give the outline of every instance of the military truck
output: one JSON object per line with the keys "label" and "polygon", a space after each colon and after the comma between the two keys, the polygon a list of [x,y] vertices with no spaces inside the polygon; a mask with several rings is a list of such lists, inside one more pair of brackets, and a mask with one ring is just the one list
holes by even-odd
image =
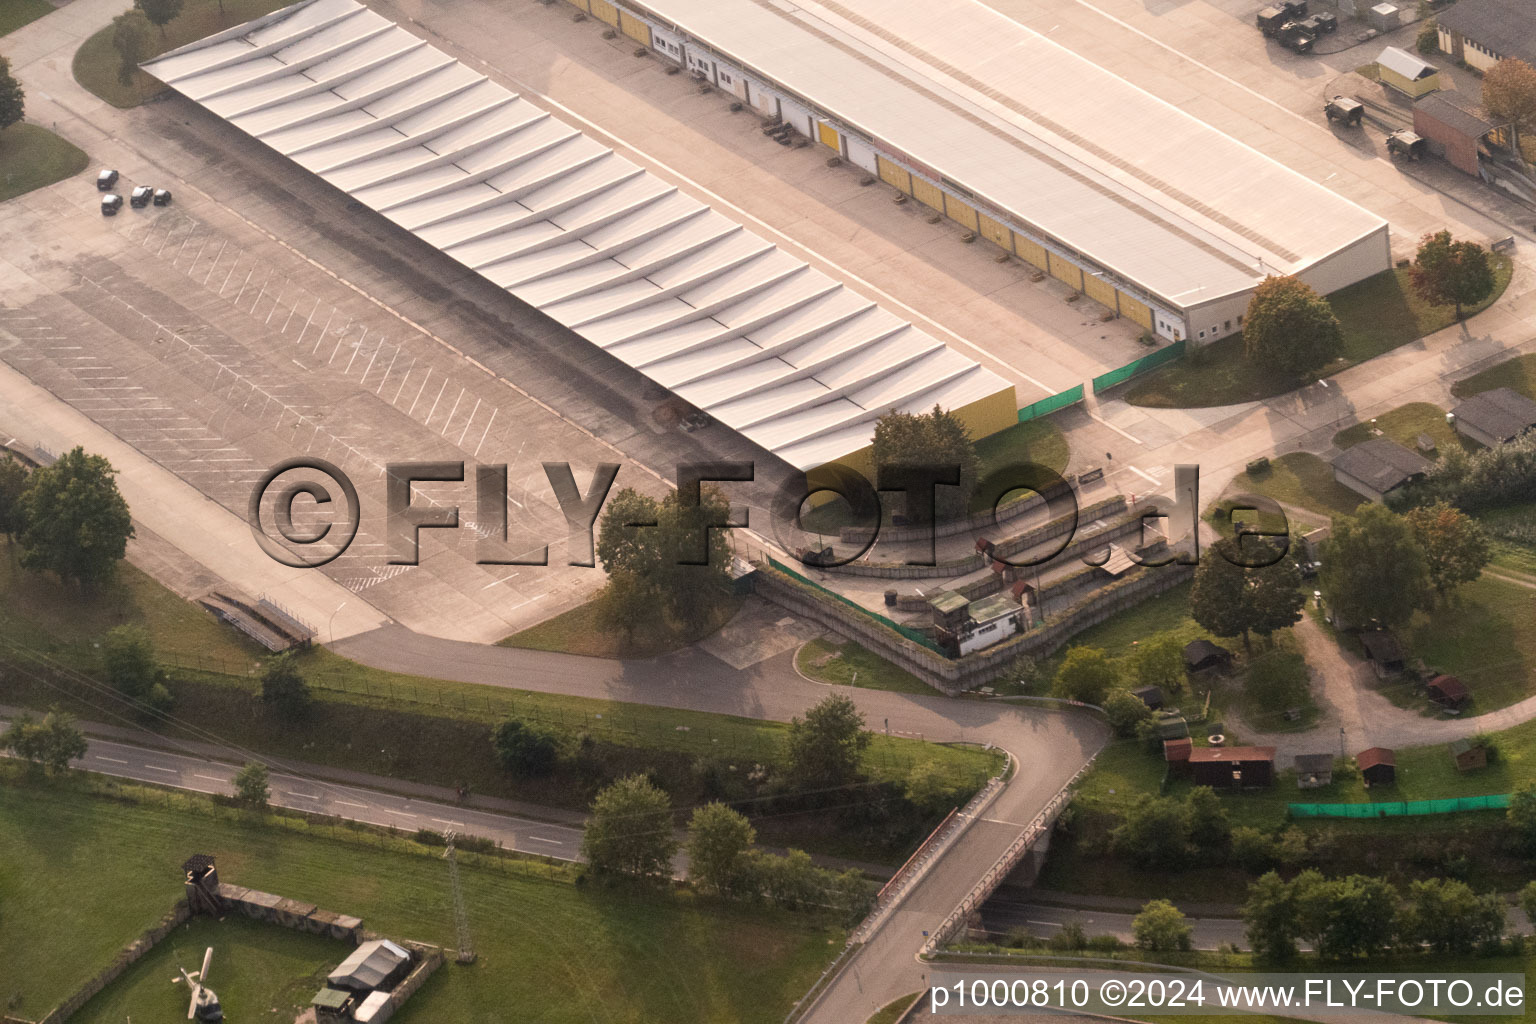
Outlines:
{"label": "military truck", "polygon": [[1364,109],[1363,102],[1353,98],[1341,95],[1336,95],[1324,105],[1325,114],[1329,122],[1339,121],[1348,127],[1361,127]]}
{"label": "military truck", "polygon": [[1307,53],[1311,51],[1316,41],[1316,35],[1306,28],[1305,24],[1301,22],[1287,22],[1275,38],[1282,46],[1299,54]]}
{"label": "military truck", "polygon": [[1389,134],[1386,140],[1389,153],[1394,159],[1400,157],[1413,160],[1419,160],[1427,149],[1427,141],[1410,130],[1406,129],[1399,129]]}
{"label": "military truck", "polygon": [[1307,17],[1308,11],[1306,0],[1283,0],[1279,4],[1261,9],[1256,18],[1256,25],[1266,37],[1277,37],[1285,25],[1290,22],[1298,21]]}

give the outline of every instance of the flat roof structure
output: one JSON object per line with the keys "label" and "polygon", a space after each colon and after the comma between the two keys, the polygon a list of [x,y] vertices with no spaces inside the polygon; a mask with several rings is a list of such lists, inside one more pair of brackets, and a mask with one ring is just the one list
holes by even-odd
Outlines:
{"label": "flat roof structure", "polygon": [[1267,275],[1303,274],[1325,294],[1390,266],[1385,220],[988,6],[966,0],[651,0],[618,4],[683,35],[798,98],[945,188],[1011,220],[1178,311],[1248,292]]}
{"label": "flat roof structure", "polygon": [[143,67],[155,77],[733,429],[797,469],[806,470],[862,451],[871,444],[876,419],[894,409],[919,414],[938,405],[956,412],[978,438],[1017,422],[1011,383],[458,61],[353,0],[306,0],[166,54]]}

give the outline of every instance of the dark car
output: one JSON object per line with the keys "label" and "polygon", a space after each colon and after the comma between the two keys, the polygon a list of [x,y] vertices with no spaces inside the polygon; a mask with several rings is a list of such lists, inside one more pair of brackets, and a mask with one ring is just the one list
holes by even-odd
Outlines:
{"label": "dark car", "polygon": [[141,208],[149,205],[154,192],[153,187],[142,185],[134,188],[131,193],[130,198],[130,205],[135,208]]}
{"label": "dark car", "polygon": [[158,206],[166,206],[170,204],[172,200],[172,194],[169,190],[163,189],[155,189],[153,195],[153,205]]}
{"label": "dark car", "polygon": [[123,200],[122,196],[112,193],[108,193],[101,198],[101,211],[104,216],[114,216],[121,208],[123,204]]}
{"label": "dark car", "polygon": [[115,185],[119,178],[119,171],[112,169],[104,169],[99,172],[97,180],[97,187],[99,191],[107,191]]}

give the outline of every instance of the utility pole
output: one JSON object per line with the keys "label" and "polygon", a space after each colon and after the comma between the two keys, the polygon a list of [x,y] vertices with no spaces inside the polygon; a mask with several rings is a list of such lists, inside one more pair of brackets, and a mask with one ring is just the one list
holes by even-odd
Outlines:
{"label": "utility pole", "polygon": [[446,844],[445,856],[449,865],[458,949],[456,961],[461,964],[471,964],[478,958],[474,951],[468,925],[467,916],[456,859],[455,846],[456,832],[450,831],[445,834]]}

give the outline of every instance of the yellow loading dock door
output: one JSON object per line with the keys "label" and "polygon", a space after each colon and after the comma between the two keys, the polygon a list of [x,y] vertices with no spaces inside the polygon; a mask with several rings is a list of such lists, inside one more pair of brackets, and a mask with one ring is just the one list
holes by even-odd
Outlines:
{"label": "yellow loading dock door", "polygon": [[1013,236],[1014,240],[1014,250],[1019,257],[1043,272],[1048,270],[1048,253],[1042,246],[1030,239],[1015,232]]}
{"label": "yellow loading dock door", "polygon": [[840,154],[842,150],[841,139],[838,132],[829,124],[825,122],[817,122],[818,141],[825,146]]}
{"label": "yellow loading dock door", "polygon": [[944,195],[945,213],[951,219],[973,231],[978,231],[978,213],[973,207],[953,197],[954,196]]}
{"label": "yellow loading dock door", "polygon": [[880,179],[909,195],[912,193],[912,179],[910,173],[905,169],[883,157],[877,155],[876,160]]}
{"label": "yellow loading dock door", "polygon": [[1116,289],[1102,279],[1091,274],[1083,274],[1084,290],[1088,297],[1107,307],[1112,312],[1117,312],[1116,295]]}
{"label": "yellow loading dock door", "polygon": [[1148,306],[1122,291],[1118,293],[1119,309],[1121,315],[1131,319],[1138,324],[1149,330],[1153,328],[1151,311]]}
{"label": "yellow loading dock door", "polygon": [[579,9],[579,10],[590,13],[590,9],[586,0],[567,0],[567,2]]}
{"label": "yellow loading dock door", "polygon": [[979,214],[979,233],[985,238],[1007,251],[1012,251],[1011,230],[1002,224],[983,214]]}
{"label": "yellow loading dock door", "polygon": [[1083,286],[1083,274],[1079,267],[1056,255],[1050,254],[1050,272],[1053,276],[1081,292]]}
{"label": "yellow loading dock door", "polygon": [[618,27],[620,23],[620,14],[617,8],[607,0],[589,0],[590,6],[590,12],[593,16],[610,25]]}
{"label": "yellow loading dock door", "polygon": [[915,175],[912,178],[912,195],[921,202],[940,213],[944,213],[944,195],[938,187]]}
{"label": "yellow loading dock door", "polygon": [[623,33],[648,48],[652,46],[652,40],[650,28],[646,23],[631,15],[626,11],[620,11],[620,27]]}

